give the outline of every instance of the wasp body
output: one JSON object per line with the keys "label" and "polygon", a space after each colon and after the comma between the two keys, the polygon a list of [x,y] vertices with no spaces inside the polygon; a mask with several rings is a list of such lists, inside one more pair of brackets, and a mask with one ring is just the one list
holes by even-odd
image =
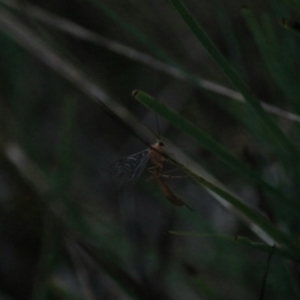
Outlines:
{"label": "wasp body", "polygon": [[162,192],[167,200],[176,206],[181,206],[186,205],[190,210],[190,207],[185,204],[182,199],[176,196],[172,191],[167,184],[162,178],[164,175],[162,171],[163,169],[163,164],[166,160],[164,153],[164,144],[161,140],[157,140],[157,142],[153,144],[147,149],[124,158],[116,162],[113,169],[116,169],[117,179],[118,177],[121,186],[125,185],[131,182],[135,182],[140,177],[147,167],[149,160],[152,165],[147,170],[151,174],[148,180],[153,179],[157,179],[159,185]]}

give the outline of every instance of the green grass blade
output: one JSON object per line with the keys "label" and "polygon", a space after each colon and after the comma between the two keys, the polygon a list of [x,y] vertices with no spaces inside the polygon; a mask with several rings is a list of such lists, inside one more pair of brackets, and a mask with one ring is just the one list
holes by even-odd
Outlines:
{"label": "green grass blade", "polygon": [[[192,236],[202,238],[209,238],[220,239],[228,241],[239,244],[243,246],[248,247],[261,252],[269,254],[271,246],[261,242],[254,242],[245,237],[239,236],[235,237],[235,236],[226,235],[214,234],[210,234],[194,232],[178,231],[169,231],[169,233],[178,236]],[[274,255],[279,256],[285,258],[291,259],[291,256],[285,251],[279,248],[275,248]]]}
{"label": "green grass blade", "polygon": [[224,56],[215,45],[206,33],[199,24],[193,17],[184,4],[179,0],[169,0],[173,5],[182,18],[210,55],[215,61],[223,72],[233,84],[241,93],[244,97],[246,101],[256,113],[260,117],[261,121],[266,127],[269,132],[269,134],[273,136],[277,143],[277,147],[281,147],[284,149],[288,150],[287,155],[293,154],[295,156],[299,156],[299,152],[295,146],[292,142],[281,130],[269,115],[265,112],[260,103],[251,93],[249,89],[231,65]]}
{"label": "green grass blade", "polygon": [[[294,79],[297,74],[293,74],[293,72],[288,64],[288,59],[291,53],[286,53],[286,47],[280,48],[274,39],[270,38],[270,34],[268,35],[264,34],[263,30],[250,9],[244,9],[243,14],[246,20],[248,26],[264,59],[266,65],[269,70],[269,73],[282,91],[285,97],[298,112],[300,111],[299,100],[300,92],[299,85]],[[265,24],[267,24],[267,18],[265,18]],[[270,31],[270,23],[269,25],[269,33]]]}
{"label": "green grass blade", "polygon": [[298,205],[286,198],[284,194],[280,190],[261,179],[259,175],[251,170],[241,162],[231,155],[229,151],[213,139],[190,122],[149,95],[141,91],[134,91],[133,96],[144,105],[159,115],[177,128],[182,132],[186,134],[203,147],[213,153],[228,166],[252,182],[259,185],[274,196],[274,200],[280,199],[284,204],[289,205],[295,209],[295,212],[300,213],[300,209]]}
{"label": "green grass blade", "polygon": [[[195,180],[202,184],[206,187],[213,191],[220,196],[238,210],[246,219],[250,221],[257,226],[273,239],[280,245],[286,247],[285,250],[290,259],[294,260],[300,263],[300,259],[299,254],[300,249],[298,245],[294,242],[292,238],[287,235],[276,228],[266,219],[259,213],[236,197],[232,195],[228,192],[209,182],[200,176],[196,176]],[[195,176],[194,174],[190,176]]]}
{"label": "green grass blade", "polygon": [[149,49],[153,54],[154,55],[164,61],[172,65],[176,65],[178,68],[182,69],[170,56],[158,47],[145,35],[134,26],[126,22],[122,21],[122,18],[115,12],[109,8],[109,7],[97,0],[89,0],[94,6],[101,10],[101,11],[115,22],[120,25],[120,27],[131,33],[136,39]]}
{"label": "green grass blade", "polygon": [[219,22],[220,29],[223,38],[225,42],[226,48],[233,63],[238,70],[244,75],[246,75],[246,71],[243,65],[243,60],[239,41],[236,35],[232,22],[228,13],[225,5],[223,1],[219,0],[213,0],[216,12]]}
{"label": "green grass blade", "polygon": [[287,236],[276,228],[266,219],[260,214],[239,199],[232,195],[228,192],[211,183],[204,179],[198,176],[194,179],[220,196],[234,207],[249,220],[261,229],[271,237],[278,243],[283,246],[283,245],[287,247],[287,251],[291,253],[292,257],[300,263],[299,253],[300,249],[298,245],[294,242],[292,238]]}

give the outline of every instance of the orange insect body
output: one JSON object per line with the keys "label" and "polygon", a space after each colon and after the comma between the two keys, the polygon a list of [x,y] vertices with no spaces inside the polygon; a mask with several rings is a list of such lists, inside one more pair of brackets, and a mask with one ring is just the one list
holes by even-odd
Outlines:
{"label": "orange insect body", "polygon": [[162,154],[164,150],[164,143],[158,140],[155,144],[152,144],[148,151],[150,159],[153,165],[157,170],[157,171],[162,169],[163,167],[163,162],[165,159],[165,158]]}
{"label": "orange insect body", "polygon": [[167,183],[161,178],[165,176],[162,171],[163,169],[163,164],[166,159],[164,155],[164,143],[158,139],[157,142],[151,145],[150,148],[121,159],[115,164],[115,168],[113,168],[116,172],[118,178],[120,178],[121,186],[130,182],[135,182],[141,175],[146,168],[149,160],[152,162],[152,166],[147,169],[151,174],[148,179],[157,179],[161,190],[164,195],[166,199],[176,206],[181,206],[186,205],[189,209],[190,207],[185,204],[182,199],[176,196],[171,190],[167,184]]}
{"label": "orange insect body", "polygon": [[176,206],[181,206],[185,205],[185,204],[182,199],[178,197],[173,193],[165,182],[161,177],[157,177],[158,181],[159,184],[163,193],[167,200],[168,200],[173,204]]}
{"label": "orange insect body", "polygon": [[164,149],[164,145],[162,141],[158,141],[154,144],[152,144],[148,151],[149,156],[153,166],[148,169],[148,171],[152,173],[152,174],[148,180],[153,178],[157,179],[162,192],[167,200],[171,202],[173,205],[178,206],[182,206],[184,205],[191,209],[188,205],[184,203],[182,199],[176,196],[171,190],[167,184],[162,178],[162,176],[163,176],[161,172],[163,168],[163,163],[165,160],[165,158],[163,154]]}

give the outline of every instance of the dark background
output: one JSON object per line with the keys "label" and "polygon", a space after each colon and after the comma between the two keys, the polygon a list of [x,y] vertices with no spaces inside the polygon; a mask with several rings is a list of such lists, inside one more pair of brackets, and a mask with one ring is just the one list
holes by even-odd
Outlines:
{"label": "dark background", "polygon": [[[261,241],[248,226],[223,207],[206,191],[187,178],[168,179],[168,184],[194,211],[176,207],[165,200],[155,180],[149,182],[144,174],[138,182],[120,190],[111,165],[119,159],[147,148],[143,142],[147,134],[134,134],[134,127],[145,125],[157,135],[162,135],[174,143],[227,187],[277,224],[259,188],[248,183],[214,156],[169,124],[156,116],[133,98],[130,93],[135,89],[143,90],[172,108],[211,136],[252,169],[257,169],[269,179],[276,181],[278,175],[276,159],[266,145],[241,124],[239,118],[240,104],[214,90],[200,89],[190,80],[182,80],[161,70],[147,57],[146,62],[141,62],[143,52],[154,58],[160,48],[173,60],[190,72],[206,80],[234,89],[229,82],[188,28],[168,1],[98,1],[107,8],[96,6],[96,1],[1,1],[1,17],[3,21],[8,13],[16,27],[29,30],[21,34],[23,41],[1,22],[0,47],[0,134],[1,138],[0,183],[0,299],[132,299],[134,294],[139,299],[258,299],[262,290],[263,276],[267,269],[267,254],[234,243],[235,236],[245,236],[254,241]],[[279,23],[279,18],[295,18],[292,9],[280,1],[203,1],[184,1],[192,13],[218,47],[247,83],[254,95],[266,102],[288,110],[282,91],[274,83],[241,12],[242,5],[247,5],[262,22],[268,17],[281,43],[290,38]],[[292,264],[273,256],[264,299],[296,299],[297,273]],[[70,74],[57,70],[57,66],[38,43],[40,39],[48,50],[58,54],[64,62],[71,63],[87,82],[94,83],[103,94],[109,107],[118,104],[111,114],[98,103],[104,99],[91,97],[91,88],[83,89],[82,81],[74,82]],[[285,46],[290,49],[283,61],[294,66],[297,80],[299,42],[295,39]],[[177,236],[170,234],[169,229],[211,235],[225,235],[230,238],[215,237]],[[291,120],[278,118],[276,122],[296,139],[297,133]],[[109,42],[116,42],[137,51],[130,55],[129,49],[119,48],[120,54],[109,49]],[[66,24],[77,35],[80,26],[93,32],[93,39],[85,32],[79,37],[64,30]],[[126,109],[121,122],[114,112],[121,113],[121,109]],[[143,41],[139,33],[147,37],[148,42]],[[32,45],[37,45],[37,51],[32,50]]]}

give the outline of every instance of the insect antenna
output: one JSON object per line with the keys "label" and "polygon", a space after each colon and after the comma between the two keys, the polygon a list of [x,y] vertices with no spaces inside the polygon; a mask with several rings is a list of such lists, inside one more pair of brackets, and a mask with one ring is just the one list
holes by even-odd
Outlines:
{"label": "insect antenna", "polygon": [[155,112],[156,124],[158,136],[158,139],[161,139],[161,135],[158,121],[158,117],[156,113]]}
{"label": "insect antenna", "polygon": [[156,127],[157,133],[152,130],[149,126],[145,125],[152,133],[158,140],[161,140],[161,136],[159,127],[157,114],[155,114],[156,120]]}

